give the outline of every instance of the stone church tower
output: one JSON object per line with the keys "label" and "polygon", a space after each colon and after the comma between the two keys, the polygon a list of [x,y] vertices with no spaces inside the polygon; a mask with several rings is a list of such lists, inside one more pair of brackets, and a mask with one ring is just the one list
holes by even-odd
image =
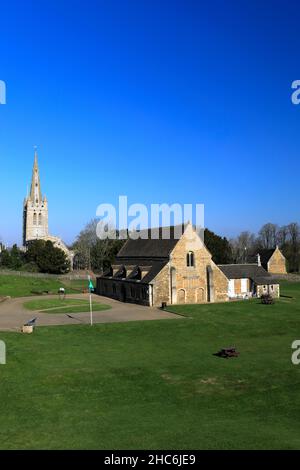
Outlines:
{"label": "stone church tower", "polygon": [[73,263],[74,253],[68,249],[64,242],[59,237],[53,236],[49,233],[48,224],[48,202],[45,196],[43,197],[42,195],[38,163],[37,151],[35,151],[33,168],[30,192],[24,200],[23,213],[23,246],[26,248],[27,243],[31,240],[41,239],[45,241],[50,240],[55,247],[60,249],[65,252],[70,262],[71,271],[73,268]]}
{"label": "stone church tower", "polygon": [[48,203],[46,197],[42,197],[37,152],[35,151],[30,193],[24,200],[23,217],[23,245],[25,246],[28,241],[31,240],[43,238],[47,238],[49,234],[48,231]]}

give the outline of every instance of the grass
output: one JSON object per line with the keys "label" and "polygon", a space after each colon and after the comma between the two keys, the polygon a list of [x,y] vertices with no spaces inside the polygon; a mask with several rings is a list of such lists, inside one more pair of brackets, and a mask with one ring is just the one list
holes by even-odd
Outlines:
{"label": "grass", "polygon": [[[274,305],[261,305],[258,300],[219,304],[172,307],[188,317],[174,320],[153,321],[53,327],[37,327],[32,336],[18,333],[1,333],[0,338],[7,344],[7,366],[0,366],[1,379],[0,396],[0,448],[7,449],[240,449],[300,449],[299,409],[300,405],[300,367],[291,363],[291,343],[300,336],[300,284],[284,284],[282,291],[285,296]],[[225,360],[212,355],[219,349],[233,344],[240,350],[240,358]]]}
{"label": "grass", "polygon": [[75,293],[81,291],[80,287],[87,287],[87,280],[81,280],[67,281],[64,283],[57,278],[34,277],[14,275],[6,275],[0,274],[0,296],[6,296],[17,297],[37,295],[47,292],[56,294],[60,286],[61,287],[65,287],[67,293]]}
{"label": "grass", "polygon": [[[75,313],[88,312],[90,309],[90,305],[88,300],[82,299],[66,299],[62,300],[58,299],[43,299],[39,300],[32,300],[28,301],[23,304],[28,310],[41,311],[45,313]],[[93,311],[101,311],[106,310],[111,308],[111,306],[97,302],[93,301]]]}
{"label": "grass", "polygon": [[[71,289],[80,293],[84,291],[87,291],[88,287],[88,283],[87,279],[67,279],[67,277],[64,281],[64,285],[68,288],[72,288]],[[95,284],[96,283],[95,279],[91,279],[95,287]]]}

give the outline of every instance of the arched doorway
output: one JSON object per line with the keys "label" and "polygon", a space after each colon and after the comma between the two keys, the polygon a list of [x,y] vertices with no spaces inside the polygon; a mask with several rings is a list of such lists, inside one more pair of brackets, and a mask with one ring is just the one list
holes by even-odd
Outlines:
{"label": "arched doorway", "polygon": [[196,294],[195,299],[196,303],[203,303],[205,300],[205,295],[204,288],[197,288],[196,290]]}
{"label": "arched doorway", "polygon": [[186,293],[184,289],[179,289],[177,293],[177,303],[181,304],[185,303],[186,297]]}

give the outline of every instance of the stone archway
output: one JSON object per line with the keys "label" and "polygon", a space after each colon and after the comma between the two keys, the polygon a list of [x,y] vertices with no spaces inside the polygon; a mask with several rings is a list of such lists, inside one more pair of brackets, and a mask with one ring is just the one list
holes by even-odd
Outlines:
{"label": "stone archway", "polygon": [[186,293],[185,289],[179,289],[177,292],[177,303],[182,304],[186,302]]}
{"label": "stone archway", "polygon": [[196,303],[203,303],[205,300],[205,293],[204,288],[197,288],[195,294],[195,299]]}

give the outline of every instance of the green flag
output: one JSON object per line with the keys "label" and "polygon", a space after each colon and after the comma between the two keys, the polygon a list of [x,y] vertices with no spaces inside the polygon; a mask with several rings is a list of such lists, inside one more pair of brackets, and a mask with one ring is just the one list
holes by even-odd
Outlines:
{"label": "green flag", "polygon": [[90,291],[94,290],[94,287],[92,282],[90,279],[89,284],[89,289]]}

